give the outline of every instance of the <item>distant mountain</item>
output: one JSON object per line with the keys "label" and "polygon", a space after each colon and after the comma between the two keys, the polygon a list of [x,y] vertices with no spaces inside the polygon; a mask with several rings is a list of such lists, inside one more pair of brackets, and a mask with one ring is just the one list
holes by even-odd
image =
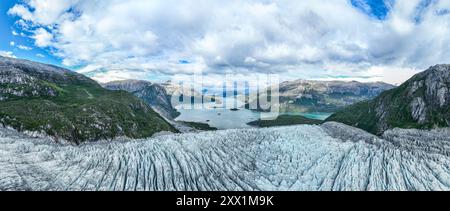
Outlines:
{"label": "distant mountain", "polygon": [[[352,104],[363,101],[372,99],[379,95],[382,92],[394,88],[395,86],[385,83],[380,82],[372,83],[362,83],[353,81],[349,82],[339,81],[320,81],[300,80],[283,82],[279,85],[280,103],[280,108],[282,112],[328,112],[332,113]],[[261,95],[261,97],[266,97],[266,95]]]}
{"label": "distant mountain", "polygon": [[142,80],[122,80],[120,81],[114,81],[102,84],[101,85],[105,88],[113,90],[121,90],[129,92],[137,92],[142,90],[149,86],[152,86],[153,84],[151,82]]}
{"label": "distant mountain", "polygon": [[[184,87],[181,85],[171,81],[166,81],[168,82],[162,83],[160,85],[165,88],[166,92],[171,96],[175,95],[180,96],[184,96],[184,100],[188,100],[190,102],[189,103],[193,101],[194,99],[195,103],[199,104],[203,102],[205,103],[213,101],[217,103],[221,103],[221,96],[216,96],[214,97],[210,96],[206,96],[196,90],[192,90],[189,86]],[[179,105],[173,105],[175,107]],[[188,102],[184,102],[185,104],[188,103]]]}
{"label": "distant mountain", "polygon": [[163,116],[169,119],[175,119],[180,114],[172,105],[171,100],[171,96],[166,92],[166,88],[158,84],[152,83],[147,81],[137,80],[125,80],[123,81],[116,81],[103,84],[103,88],[104,87],[111,90],[123,90],[129,92],[133,94],[141,99],[149,105],[155,110]]}
{"label": "distant mountain", "polygon": [[204,96],[199,92],[184,88],[180,85],[171,82],[167,82],[160,84],[142,80],[124,80],[122,81],[116,81],[103,84],[101,85],[104,87],[111,90],[123,90],[131,93],[140,98],[166,119],[171,125],[181,132],[186,133],[213,130],[217,130],[217,128],[211,127],[208,124],[195,122],[177,121],[175,120],[180,114],[175,107],[177,105],[172,105],[171,99],[173,94],[182,95],[190,101],[193,96],[197,103],[201,103],[203,98],[207,100],[211,100],[211,98]]}
{"label": "distant mountain", "polygon": [[318,125],[322,123],[322,121],[318,120],[310,119],[302,116],[290,115],[280,115],[274,120],[261,120],[261,119],[247,123],[248,125],[256,127],[263,127],[261,128],[268,127],[277,127],[281,126],[300,125],[304,125],[302,124],[311,125]]}
{"label": "distant mountain", "polygon": [[61,138],[78,144],[87,141],[94,141],[102,139],[110,139],[120,136],[126,136],[132,138],[142,138],[151,136],[159,131],[177,131],[142,101],[127,92],[119,91],[111,91],[103,88],[97,83],[89,78],[75,72],[54,66],[23,60],[0,57],[0,123],[4,126],[10,126],[20,131],[29,131],[47,134],[54,137],[57,142]]}
{"label": "distant mountain", "polygon": [[416,75],[399,87],[382,93],[381,95],[373,100],[355,104],[331,116],[327,121],[336,121],[361,128],[372,133],[380,135],[387,130],[393,128],[413,128],[426,129],[450,126],[450,65],[436,65],[423,72]]}

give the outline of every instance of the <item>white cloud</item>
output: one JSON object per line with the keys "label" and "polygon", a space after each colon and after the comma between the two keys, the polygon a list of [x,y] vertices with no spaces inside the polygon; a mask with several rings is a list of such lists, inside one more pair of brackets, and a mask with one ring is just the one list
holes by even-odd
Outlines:
{"label": "white cloud", "polygon": [[28,21],[33,21],[34,19],[34,14],[28,10],[28,8],[23,5],[19,4],[17,4],[7,12],[11,15],[16,15],[21,17],[23,20]]}
{"label": "white cloud", "polygon": [[86,73],[90,73],[91,72],[102,68],[102,66],[100,65],[88,65],[83,68],[77,71],[77,72],[82,74]]}
{"label": "white cloud", "polygon": [[12,53],[14,52],[8,51],[0,51],[0,56],[11,58],[18,58]]}
{"label": "white cloud", "polygon": [[[399,74],[416,72],[437,63],[450,63],[450,15],[438,15],[436,11],[450,9],[448,1],[434,1],[423,11],[419,23],[415,18],[420,0],[397,0],[384,20],[379,20],[360,11],[351,5],[350,1],[336,0],[271,1],[267,0],[224,1],[202,0],[166,0],[162,1],[132,0],[97,1],[87,0],[30,0],[23,4],[16,5],[9,10],[9,14],[19,16],[23,22],[19,24],[32,29],[36,47],[52,47],[54,54],[62,58],[65,66],[88,65],[83,72],[88,73],[92,67],[110,71],[107,77],[114,73],[121,77],[125,75],[135,77],[134,70],[173,74],[203,71],[212,74],[228,72],[235,70],[240,72],[279,73],[295,78],[325,78],[334,74],[357,78],[362,77],[371,80],[383,80],[397,83],[404,79]],[[189,64],[178,62],[181,60],[190,60]],[[369,7],[361,0],[361,7]],[[372,71],[381,67],[383,71]]]}
{"label": "white cloud", "polygon": [[22,4],[17,4],[12,7],[7,14],[20,16],[23,20],[33,22],[34,24],[45,25],[53,25],[66,18],[70,18],[71,14],[66,11],[73,5],[78,1],[76,0],[27,0],[26,5]]}
{"label": "white cloud", "polygon": [[377,75],[377,81],[383,81],[396,85],[400,85],[400,83],[409,79],[415,74],[419,71],[423,71],[415,68],[402,68],[394,67],[378,66],[374,66],[368,69],[369,74]]}
{"label": "white cloud", "polygon": [[141,71],[125,70],[109,70],[109,71],[96,74],[92,77],[93,79],[102,83],[105,83],[113,81],[118,81],[132,79],[139,79],[146,78],[146,73]]}
{"label": "white cloud", "polygon": [[35,45],[38,47],[47,47],[54,43],[52,43],[53,35],[43,28],[40,28],[36,29],[33,36],[32,37],[35,41]]}
{"label": "white cloud", "polygon": [[10,44],[10,46],[13,46],[11,47],[15,46],[15,42],[11,41]]}
{"label": "white cloud", "polygon": [[25,33],[22,32],[18,33],[18,32],[14,30],[11,32],[13,36],[16,36],[27,37]]}
{"label": "white cloud", "polygon": [[40,58],[45,58],[45,55],[41,54],[40,55],[39,53],[35,55]]}
{"label": "white cloud", "polygon": [[18,47],[19,49],[29,51],[33,49],[34,48],[23,45],[17,45],[17,49]]}

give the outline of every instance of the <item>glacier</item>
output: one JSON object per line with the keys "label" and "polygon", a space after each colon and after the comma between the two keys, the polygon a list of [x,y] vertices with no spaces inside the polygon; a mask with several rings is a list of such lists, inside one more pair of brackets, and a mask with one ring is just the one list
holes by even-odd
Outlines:
{"label": "glacier", "polygon": [[440,190],[450,190],[450,129],[440,129],[428,131],[396,129],[385,132],[381,137],[374,136],[361,130],[338,123],[326,123],[319,126],[306,125],[259,129],[240,129],[184,134],[167,134],[143,140],[132,140],[120,139],[110,142],[87,143],[81,146],[64,145],[55,143],[49,138],[36,138],[4,128],[0,128],[0,190],[66,191],[104,190],[121,191],[243,191],[331,191]]}

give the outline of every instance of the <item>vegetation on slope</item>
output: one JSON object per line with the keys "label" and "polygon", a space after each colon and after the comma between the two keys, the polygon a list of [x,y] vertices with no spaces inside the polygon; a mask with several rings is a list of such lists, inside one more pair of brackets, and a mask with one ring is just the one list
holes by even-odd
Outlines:
{"label": "vegetation on slope", "polygon": [[[15,60],[9,59],[5,62],[0,60],[0,73],[2,73],[2,80],[0,94],[4,96],[0,103],[0,123],[4,126],[10,126],[20,131],[29,131],[45,133],[58,139],[62,138],[78,144],[87,141],[94,141],[102,139],[110,139],[120,136],[126,136],[132,138],[142,138],[149,137],[160,131],[169,131],[176,132],[176,130],[141,100],[124,91],[113,91],[107,90],[88,78],[73,72],[51,66],[44,65],[23,60]],[[42,90],[51,94],[42,94]],[[36,68],[29,64],[36,64]],[[26,78],[30,80],[22,80]]]}
{"label": "vegetation on slope", "polygon": [[450,123],[450,110],[449,101],[450,97],[449,92],[450,82],[449,80],[450,66],[446,65],[437,65],[424,72],[418,74],[397,88],[383,92],[382,94],[373,100],[355,104],[340,111],[330,117],[325,121],[336,121],[360,128],[377,135],[383,134],[386,130],[394,128],[406,128],[429,129],[440,127],[448,127]]}
{"label": "vegetation on slope", "polygon": [[218,130],[217,128],[213,127],[212,128],[209,124],[196,122],[191,122],[181,121],[181,123],[185,124],[197,130],[208,131],[214,131]]}
{"label": "vegetation on slope", "polygon": [[310,119],[302,116],[296,115],[282,115],[277,118],[278,119],[272,120],[258,120],[251,122],[247,123],[248,125],[258,127],[266,127],[285,126],[293,125],[308,124],[321,124],[322,122],[323,121],[312,119]]}

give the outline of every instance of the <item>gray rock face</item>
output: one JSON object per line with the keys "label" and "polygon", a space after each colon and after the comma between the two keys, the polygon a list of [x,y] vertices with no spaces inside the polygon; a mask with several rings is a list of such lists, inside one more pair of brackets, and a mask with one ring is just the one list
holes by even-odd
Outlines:
{"label": "gray rock face", "polygon": [[421,97],[415,97],[411,104],[411,112],[413,119],[417,121],[418,123],[423,124],[426,120],[426,105],[424,101]]}
{"label": "gray rock face", "polygon": [[148,86],[151,86],[152,84],[151,82],[140,80],[124,80],[122,81],[115,81],[103,84],[102,86],[108,89],[113,90],[123,90],[129,92],[137,92],[142,90]]}
{"label": "gray rock face", "polygon": [[389,106],[384,102],[379,102],[375,109],[377,119],[380,120],[376,123],[377,125],[377,134],[380,134],[387,130],[389,127],[389,125],[387,123],[388,113],[386,108]]}
{"label": "gray rock face", "polygon": [[413,98],[417,96],[421,97],[424,102],[425,106],[437,108],[444,108],[450,106],[450,95],[449,91],[450,81],[450,65],[436,65],[423,72],[418,74],[404,84],[409,91],[409,97]]}
{"label": "gray rock face", "polygon": [[141,99],[152,107],[156,111],[161,115],[168,119],[172,119],[176,118],[179,114],[176,110],[172,105],[171,101],[171,97],[163,86],[146,81],[136,80],[126,80],[122,81],[110,82],[102,85],[104,87],[111,90],[123,90],[132,93]]}
{"label": "gray rock face", "polygon": [[438,127],[450,127],[450,65],[437,65],[431,67],[425,71],[417,74],[397,88],[386,91],[380,94],[380,96],[370,101],[353,105],[338,112],[329,118],[328,121],[336,121],[362,128],[372,133],[380,135],[386,130],[398,127],[405,128],[409,128],[430,129]]}
{"label": "gray rock face", "polygon": [[42,96],[53,97],[57,95],[58,91],[53,87],[51,83],[56,83],[60,84],[69,83],[75,81],[84,83],[88,83],[92,85],[96,83],[87,77],[77,74],[65,69],[50,65],[43,64],[25,60],[3,57],[0,56],[0,97],[4,100],[13,97],[23,97]]}
{"label": "gray rock face", "polygon": [[450,102],[450,95],[449,91],[450,85],[450,65],[438,65],[431,67],[426,71],[414,76],[411,80],[406,83],[407,84],[406,89],[411,93],[407,96],[411,99],[410,107],[411,105],[411,117],[420,124],[427,124],[425,123],[433,124],[434,116],[441,120],[441,122],[446,122],[450,118],[449,114]]}
{"label": "gray rock face", "polygon": [[428,70],[426,76],[425,80],[426,88],[426,93],[425,97],[428,102],[428,104],[442,108],[450,105],[450,96],[449,92],[450,80],[450,65],[436,65]]}
{"label": "gray rock face", "polygon": [[8,73],[17,73],[16,78],[14,79],[6,79],[12,82],[24,82],[28,79],[21,77],[20,71],[25,74],[38,79],[44,79],[51,82],[58,83],[69,83],[75,81],[79,82],[83,82],[92,84],[96,84],[96,82],[89,78],[80,74],[77,74],[69,70],[51,65],[34,62],[27,60],[17,59],[4,57],[0,56],[0,72],[7,74]]}
{"label": "gray rock face", "polygon": [[175,119],[179,114],[176,109],[172,106],[171,100],[171,96],[167,94],[165,88],[160,85],[156,84],[151,84],[153,85],[148,86],[140,91],[134,92],[136,96],[142,99],[146,102],[149,102],[153,109],[158,112],[165,117],[169,119]]}
{"label": "gray rock face", "polygon": [[0,93],[3,97],[0,98],[7,99],[10,97],[21,97],[44,96],[50,96],[52,97],[57,95],[57,91],[49,85],[43,82],[37,78],[29,75],[22,71],[22,70],[4,66],[0,66]]}
{"label": "gray rock face", "polygon": [[420,89],[424,87],[424,81],[414,81],[411,85],[410,90],[408,92],[408,97],[414,97],[414,93],[415,93]]}

